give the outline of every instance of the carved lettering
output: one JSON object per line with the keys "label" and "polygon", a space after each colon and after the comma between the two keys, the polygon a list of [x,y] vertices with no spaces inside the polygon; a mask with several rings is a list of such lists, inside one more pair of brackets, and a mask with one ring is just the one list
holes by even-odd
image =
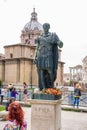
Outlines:
{"label": "carved lettering", "polygon": [[34,110],[35,112],[44,113],[45,113],[45,114],[50,112],[50,109],[46,107],[47,108],[43,107],[45,108],[39,107],[35,107]]}

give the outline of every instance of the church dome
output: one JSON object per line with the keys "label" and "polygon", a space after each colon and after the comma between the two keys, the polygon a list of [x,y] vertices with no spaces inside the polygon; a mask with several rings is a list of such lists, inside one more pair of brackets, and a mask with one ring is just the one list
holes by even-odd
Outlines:
{"label": "church dome", "polygon": [[30,22],[29,22],[24,26],[23,30],[24,32],[37,29],[40,31],[43,31],[43,27],[42,26],[37,20],[37,13],[35,12],[35,8],[33,8],[33,12],[31,14],[31,18]]}

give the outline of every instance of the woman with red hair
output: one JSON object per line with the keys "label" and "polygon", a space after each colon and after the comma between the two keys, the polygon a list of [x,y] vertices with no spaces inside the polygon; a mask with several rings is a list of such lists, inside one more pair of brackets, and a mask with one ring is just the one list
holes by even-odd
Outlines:
{"label": "woman with red hair", "polygon": [[24,113],[22,107],[20,106],[21,105],[16,102],[14,102],[10,104],[8,110],[9,111],[8,116],[8,124],[6,124],[3,130],[11,130],[9,129],[14,130],[27,130],[27,124],[25,120],[24,122]]}

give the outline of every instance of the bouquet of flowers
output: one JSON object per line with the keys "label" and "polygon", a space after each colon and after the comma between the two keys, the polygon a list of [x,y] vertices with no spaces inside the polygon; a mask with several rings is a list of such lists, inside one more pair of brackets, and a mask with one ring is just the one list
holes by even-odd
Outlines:
{"label": "bouquet of flowers", "polygon": [[32,99],[36,99],[49,100],[57,100],[62,98],[62,93],[61,89],[57,88],[45,88],[47,89],[43,89],[42,91],[35,91],[33,94]]}
{"label": "bouquet of flowers", "polygon": [[62,90],[58,88],[46,88],[48,89],[44,89],[43,88],[42,93],[47,94],[60,95],[62,95]]}

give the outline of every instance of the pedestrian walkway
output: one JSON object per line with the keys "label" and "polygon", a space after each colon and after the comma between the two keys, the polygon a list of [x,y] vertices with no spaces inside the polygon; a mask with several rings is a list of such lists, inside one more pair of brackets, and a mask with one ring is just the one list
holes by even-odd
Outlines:
{"label": "pedestrian walkway", "polygon": [[87,130],[87,113],[76,112],[68,111],[61,111],[61,117],[62,129],[60,130]]}
{"label": "pedestrian walkway", "polygon": [[[61,125],[61,130],[87,130],[87,113],[79,112],[65,111],[61,110],[61,123],[62,127]],[[23,107],[23,109],[25,113],[25,119],[27,122],[28,126],[27,130],[31,130],[31,107]],[[0,130],[3,130],[3,128],[7,121],[0,121]]]}

